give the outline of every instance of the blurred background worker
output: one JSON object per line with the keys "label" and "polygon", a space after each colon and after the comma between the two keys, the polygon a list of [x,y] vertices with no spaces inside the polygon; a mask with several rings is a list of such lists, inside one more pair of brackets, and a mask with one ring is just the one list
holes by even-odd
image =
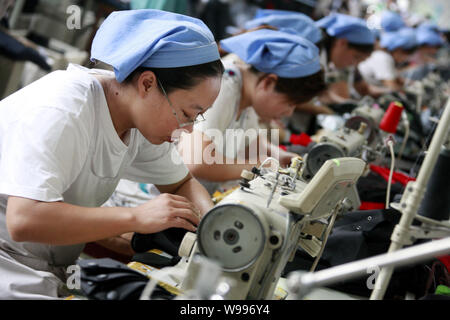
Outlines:
{"label": "blurred background worker", "polygon": [[408,61],[408,65],[401,71],[401,75],[408,81],[415,80],[420,80],[427,76],[427,74],[437,68],[439,63],[438,59],[439,57],[439,53],[445,44],[443,32],[435,24],[425,22],[416,27],[416,40],[417,46],[415,51]]}
{"label": "blurred background worker", "polygon": [[381,34],[380,43],[380,48],[365,61],[359,64],[358,68],[362,76],[367,82],[376,86],[386,87],[393,91],[398,91],[403,88],[404,80],[399,74],[400,68],[406,66],[409,60],[417,47],[416,32],[413,28],[403,27],[395,31],[386,31]]}
{"label": "blurred background worker", "polygon": [[[205,113],[205,120],[195,126],[193,134],[182,139],[181,152],[191,171],[197,178],[211,182],[220,182],[239,179],[242,169],[249,169],[265,160],[266,156],[276,156],[282,166],[289,165],[291,159],[295,154],[279,149],[277,145],[273,145],[268,136],[259,136],[257,132],[259,128],[258,120],[267,121],[290,116],[298,104],[308,101],[325,88],[317,47],[307,39],[288,33],[266,29],[261,29],[225,39],[220,42],[221,48],[230,54],[221,59],[226,67],[219,96],[209,111]],[[201,146],[200,151],[213,150],[213,157],[219,159],[218,163],[209,164],[204,160],[200,164],[192,163],[195,149],[191,146]],[[250,137],[243,135],[235,136],[235,130],[253,131],[254,135]],[[215,183],[207,188],[213,193],[217,187]],[[259,151],[255,154],[250,154],[253,146]],[[235,161],[243,157],[245,165]]]}
{"label": "blurred background worker", "polygon": [[361,62],[369,57],[374,48],[375,37],[363,19],[343,14],[333,13],[317,21],[316,25],[324,31],[324,38],[320,44],[321,50],[321,61],[325,68],[325,74],[328,88],[320,98],[321,102],[329,104],[336,103],[343,103],[352,98],[352,95],[359,95],[355,92],[354,83],[358,81],[355,77],[355,67]]}

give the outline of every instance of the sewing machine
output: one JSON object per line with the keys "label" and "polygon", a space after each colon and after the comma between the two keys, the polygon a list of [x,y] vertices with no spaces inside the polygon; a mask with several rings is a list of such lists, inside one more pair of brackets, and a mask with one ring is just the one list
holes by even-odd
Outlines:
{"label": "sewing machine", "polygon": [[[328,218],[335,217],[342,208],[346,199],[364,170],[365,164],[363,160],[349,157],[345,157],[326,161],[309,182],[302,179],[303,163],[302,158],[294,158],[289,168],[272,170],[264,168],[255,169],[251,172],[243,170],[241,187],[226,197],[206,214],[199,225],[196,235],[188,232],[178,252],[183,259],[176,268],[185,270],[185,275],[181,281],[180,290],[186,294],[194,290],[199,290],[199,284],[209,294],[196,294],[204,299],[209,299],[220,291],[223,299],[273,299],[275,289],[285,265],[294,255],[299,246],[314,257],[320,256],[333,223],[327,223]],[[220,267],[221,276],[213,276],[214,272],[198,272],[202,265],[195,261],[199,256],[208,258]],[[227,291],[222,289],[227,282]]]}
{"label": "sewing machine", "polygon": [[357,131],[347,127],[343,127],[335,131],[331,131],[326,134],[321,136],[319,142],[315,144],[305,156],[305,167],[302,173],[303,180],[309,181],[319,170],[325,162],[330,159],[345,157],[354,157],[361,158],[363,153],[363,146],[367,145],[366,138],[364,135],[365,130],[367,126],[365,122],[361,122]]}

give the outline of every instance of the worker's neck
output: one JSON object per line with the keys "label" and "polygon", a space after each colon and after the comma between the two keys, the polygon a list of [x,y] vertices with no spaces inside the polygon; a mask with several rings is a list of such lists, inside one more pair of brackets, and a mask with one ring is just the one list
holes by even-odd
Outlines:
{"label": "worker's neck", "polygon": [[100,76],[98,78],[103,88],[108,107],[113,124],[116,131],[121,140],[125,142],[130,130],[133,126],[131,119],[130,113],[128,109],[132,103],[130,103],[130,98],[132,95],[128,91],[133,89],[126,86],[122,86],[113,78],[106,77]]}
{"label": "worker's neck", "polygon": [[245,109],[253,105],[253,98],[256,86],[258,81],[258,77],[255,73],[251,72],[249,68],[241,68],[242,81],[241,96],[237,117],[237,121],[240,117],[240,116]]}

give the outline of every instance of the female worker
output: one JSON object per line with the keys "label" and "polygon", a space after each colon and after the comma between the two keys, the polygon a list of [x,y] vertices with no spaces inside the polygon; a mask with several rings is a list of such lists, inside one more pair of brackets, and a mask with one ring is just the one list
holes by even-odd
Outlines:
{"label": "female worker", "polygon": [[421,80],[430,72],[437,67],[438,61],[438,52],[445,44],[439,29],[436,25],[429,23],[423,23],[416,28],[416,37],[417,47],[415,52],[408,61],[409,65],[402,71],[401,75],[407,79],[405,80]]}
{"label": "female worker", "polygon": [[[216,44],[210,31],[200,20],[181,15],[155,10],[131,10],[112,13],[103,23],[93,40],[91,60],[104,62],[114,68],[114,72],[71,65],[67,70],[51,73],[0,102],[0,275],[0,299],[35,299],[56,298],[65,295],[63,288],[67,266],[75,263],[85,243],[132,232],[151,233],[174,227],[194,231],[201,215],[212,206],[208,193],[189,173],[186,166],[172,157],[171,132],[180,127],[190,131],[198,118],[213,103],[219,92],[223,69]],[[121,177],[156,185],[163,194],[135,208],[99,207],[109,198]]]}
{"label": "female worker", "polygon": [[381,33],[380,44],[380,49],[375,51],[367,60],[359,64],[358,69],[366,82],[375,86],[387,88],[392,91],[397,91],[402,90],[404,81],[399,75],[399,69],[403,64],[408,62],[417,45],[416,32],[413,28],[404,27],[394,31],[389,31]]}
{"label": "female worker", "polygon": [[343,14],[333,13],[315,22],[316,25],[324,31],[324,38],[319,45],[321,48],[321,62],[324,66],[325,70],[325,75],[328,88],[321,97],[321,101],[326,104],[338,103],[342,103],[352,98],[358,98],[359,94],[354,89],[354,83],[360,81],[355,74],[355,67],[362,61],[368,58],[374,47],[375,37],[363,19]]}
{"label": "female worker", "polygon": [[[264,26],[303,37],[317,45],[323,38],[323,33],[321,29],[315,25],[315,21],[303,13],[282,10],[260,9],[256,12],[255,18],[247,22],[244,27],[248,30]],[[290,142],[294,137],[292,133],[308,132],[309,129],[314,127],[315,116],[319,114],[333,114],[333,111],[327,106],[323,104],[316,98],[301,104],[297,104],[295,110],[292,115],[283,119],[281,124],[272,122],[271,127],[280,127],[280,140],[284,143]]]}
{"label": "female worker", "polygon": [[[230,53],[222,59],[226,70],[223,77],[220,93],[213,105],[205,114],[205,120],[195,125],[193,133],[182,137],[180,150],[193,175],[200,179],[216,183],[210,184],[206,183],[210,192],[214,192],[218,187],[217,183],[232,180],[239,179],[242,169],[249,169],[264,160],[264,156],[273,156],[278,158],[282,166],[288,165],[294,154],[281,150],[266,137],[258,136],[258,120],[266,121],[291,115],[297,105],[309,100],[324,89],[323,74],[320,66],[318,48],[310,41],[292,34],[268,29],[261,29],[225,39],[220,42],[221,48]],[[203,156],[202,161],[195,161],[194,156],[199,153],[214,158],[211,162]],[[238,135],[249,130],[256,134],[252,136]],[[252,155],[250,150],[259,150]]]}

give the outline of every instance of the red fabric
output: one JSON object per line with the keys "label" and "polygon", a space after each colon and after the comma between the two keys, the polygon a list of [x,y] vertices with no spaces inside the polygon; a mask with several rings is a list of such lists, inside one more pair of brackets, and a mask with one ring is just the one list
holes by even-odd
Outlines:
{"label": "red fabric", "polygon": [[310,143],[312,142],[312,140],[309,135],[305,134],[306,133],[302,133],[300,134],[291,134],[290,138],[290,142],[295,145],[299,145],[306,146]]}
{"label": "red fabric", "polygon": [[105,258],[110,258],[126,264],[130,262],[132,257],[113,251],[96,243],[87,243],[83,251],[86,254],[96,259]]}
{"label": "red fabric", "polygon": [[438,257],[438,258],[446,267],[449,273],[450,271],[450,255],[445,255],[447,256]]}
{"label": "red fabric", "polygon": [[360,210],[370,210],[383,209],[385,208],[385,204],[384,203],[376,202],[370,202],[362,201],[360,206],[359,209]]}
{"label": "red fabric", "polygon": [[284,145],[279,145],[279,148],[285,151],[287,151],[287,147]]}
{"label": "red fabric", "polygon": [[[402,173],[394,171],[392,178],[392,183],[396,183],[398,182],[405,186],[410,181],[415,181],[416,179]],[[370,170],[374,172],[379,174],[380,175],[387,181],[389,180],[390,169],[370,164]]]}
{"label": "red fabric", "polygon": [[268,9],[275,9],[275,6],[272,1],[270,1],[266,4],[265,8]]}

